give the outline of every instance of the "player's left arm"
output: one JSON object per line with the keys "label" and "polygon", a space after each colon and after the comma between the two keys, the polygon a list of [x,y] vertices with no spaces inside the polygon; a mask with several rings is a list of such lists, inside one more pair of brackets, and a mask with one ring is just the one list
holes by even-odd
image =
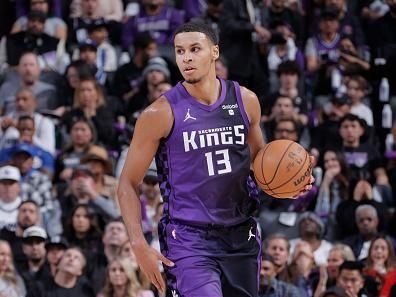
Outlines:
{"label": "player's left arm", "polygon": [[242,99],[244,106],[250,125],[247,141],[250,149],[251,157],[251,161],[253,162],[259,150],[265,146],[265,144],[262,132],[260,125],[261,111],[259,101],[255,93],[244,87],[241,87],[241,93]]}

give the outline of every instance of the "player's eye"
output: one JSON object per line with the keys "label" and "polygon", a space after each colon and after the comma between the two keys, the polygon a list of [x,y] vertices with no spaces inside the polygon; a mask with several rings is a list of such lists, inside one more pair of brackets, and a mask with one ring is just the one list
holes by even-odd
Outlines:
{"label": "player's eye", "polygon": [[190,50],[193,52],[197,52],[201,49],[198,47],[194,47]]}
{"label": "player's eye", "polygon": [[176,50],[176,53],[179,55],[181,55],[185,52],[181,49],[177,49],[179,50]]}

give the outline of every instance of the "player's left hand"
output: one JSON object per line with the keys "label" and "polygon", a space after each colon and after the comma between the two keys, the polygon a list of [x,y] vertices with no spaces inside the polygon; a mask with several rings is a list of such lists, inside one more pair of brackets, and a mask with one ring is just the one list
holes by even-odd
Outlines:
{"label": "player's left hand", "polygon": [[[296,199],[302,195],[306,194],[308,192],[312,189],[312,184],[314,183],[315,179],[311,172],[311,175],[309,181],[300,192],[296,195],[292,197],[292,199]],[[315,158],[314,156],[310,156],[310,163],[313,164],[315,163]]]}

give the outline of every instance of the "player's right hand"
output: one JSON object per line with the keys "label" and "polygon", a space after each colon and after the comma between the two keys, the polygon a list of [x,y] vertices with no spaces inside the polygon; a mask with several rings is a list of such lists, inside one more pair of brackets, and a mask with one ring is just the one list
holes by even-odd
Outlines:
{"label": "player's right hand", "polygon": [[148,278],[156,287],[161,293],[161,294],[165,294],[166,287],[158,266],[158,262],[160,261],[164,264],[171,267],[174,266],[174,263],[165,257],[159,252],[145,243],[146,244],[139,244],[133,245],[133,252],[135,253],[137,262],[139,266]]}

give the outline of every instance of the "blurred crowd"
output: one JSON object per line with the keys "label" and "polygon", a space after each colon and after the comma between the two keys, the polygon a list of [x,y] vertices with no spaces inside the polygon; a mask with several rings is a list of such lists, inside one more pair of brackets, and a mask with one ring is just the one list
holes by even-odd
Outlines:
{"label": "blurred crowd", "polygon": [[[2,0],[0,14],[0,297],[61,297],[65,296],[98,297],[141,297],[160,296],[137,266],[119,210],[116,189],[136,120],[143,109],[182,79],[176,67],[172,42],[174,29],[186,21],[206,22],[219,33],[221,57],[215,63],[218,78],[236,80],[256,93],[260,101],[262,134],[267,142],[278,139],[287,139],[300,142],[316,159],[313,169],[315,180],[312,190],[296,200],[271,198],[260,191],[261,206],[256,214],[263,241],[259,296],[349,296],[396,296],[395,230],[396,160],[396,123],[392,116],[396,107],[396,0],[43,0]],[[162,214],[162,199],[154,161],[140,186],[143,231],[149,244],[159,249],[157,224]]]}

